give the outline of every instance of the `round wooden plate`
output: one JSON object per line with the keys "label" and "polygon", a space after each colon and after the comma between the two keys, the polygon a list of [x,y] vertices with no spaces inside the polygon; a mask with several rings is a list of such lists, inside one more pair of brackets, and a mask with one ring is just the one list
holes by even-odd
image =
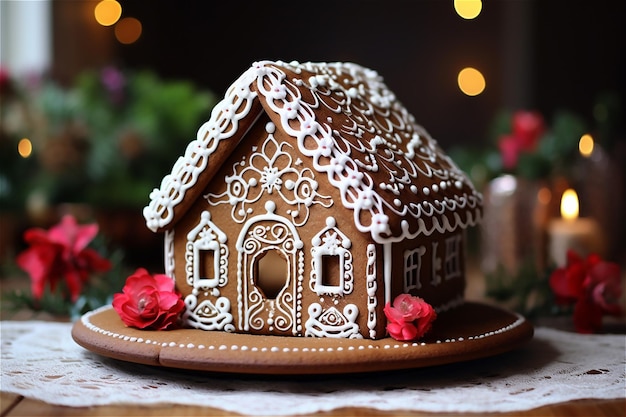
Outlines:
{"label": "round wooden plate", "polygon": [[253,374],[290,375],[303,374],[338,374],[395,370],[440,365],[496,355],[515,348],[532,338],[534,328],[526,319],[519,315],[500,308],[480,303],[467,302],[461,306],[439,315],[431,330],[423,340],[416,342],[400,342],[390,338],[377,340],[266,336],[186,329],[163,331],[140,330],[126,327],[112,307],[108,306],[85,314],[72,328],[72,336],[79,345],[100,355],[130,362],[198,371]]}

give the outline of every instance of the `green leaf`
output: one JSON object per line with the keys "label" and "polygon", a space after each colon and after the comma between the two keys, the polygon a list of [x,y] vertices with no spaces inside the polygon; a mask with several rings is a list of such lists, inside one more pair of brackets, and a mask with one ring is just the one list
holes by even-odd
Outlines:
{"label": "green leaf", "polygon": [[543,178],[549,175],[551,168],[550,161],[545,158],[540,154],[536,153],[522,153],[519,157],[518,161],[517,172],[521,177],[533,180]]}

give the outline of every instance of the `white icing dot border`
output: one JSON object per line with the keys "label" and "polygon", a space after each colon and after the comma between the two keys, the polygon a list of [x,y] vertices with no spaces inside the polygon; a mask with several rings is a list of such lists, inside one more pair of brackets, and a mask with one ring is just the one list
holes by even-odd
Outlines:
{"label": "white icing dot border", "polygon": [[[242,351],[258,353],[268,353],[284,354],[306,352],[320,352],[349,354],[355,350],[376,349],[386,350],[393,349],[402,349],[428,346],[428,343],[422,342],[410,342],[412,343],[394,341],[390,343],[375,345],[374,344],[343,347],[285,347],[281,348],[274,346],[270,347],[264,346],[253,346],[233,344],[229,345],[223,344],[210,345],[187,343],[187,344],[170,341],[157,342],[152,340],[129,336],[103,329],[95,324],[91,323],[90,318],[94,315],[113,308],[110,306],[104,306],[85,314],[80,319],[82,324],[88,329],[99,334],[132,343],[142,343],[156,345],[160,344],[163,347],[177,347],[182,349],[217,350],[224,351],[228,350],[233,351]],[[508,325],[492,331],[472,336],[446,339],[433,342],[434,344],[453,343],[484,339],[511,331],[519,326],[526,321],[524,317],[517,313],[510,313],[516,316],[516,320]]]}

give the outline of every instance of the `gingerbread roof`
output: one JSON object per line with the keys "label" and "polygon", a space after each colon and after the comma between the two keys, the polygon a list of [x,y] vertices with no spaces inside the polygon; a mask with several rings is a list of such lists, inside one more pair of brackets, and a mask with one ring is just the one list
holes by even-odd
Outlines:
{"label": "gingerbread roof", "polygon": [[197,139],[189,144],[184,155],[177,160],[170,174],[164,177],[160,187],[150,194],[151,201],[144,211],[147,226],[154,231],[170,228],[189,206],[184,203],[185,196],[195,187],[203,189],[231,150],[235,148],[250,126],[264,110],[277,127],[290,136],[302,156],[311,158],[314,169],[325,176],[330,184],[340,192],[343,206],[351,211],[356,227],[379,243],[398,241],[432,233],[450,231],[476,224],[480,219],[482,211],[482,198],[465,175],[395,97],[376,72],[353,63],[292,63],[264,61],[255,63],[233,83],[222,101],[215,106],[210,119],[198,131]]}

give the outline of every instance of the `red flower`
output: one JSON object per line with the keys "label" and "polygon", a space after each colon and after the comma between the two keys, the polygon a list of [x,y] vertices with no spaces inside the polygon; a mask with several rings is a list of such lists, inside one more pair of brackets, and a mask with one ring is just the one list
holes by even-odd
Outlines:
{"label": "red flower", "polygon": [[391,337],[397,340],[403,341],[407,341],[419,339],[430,330],[432,323],[436,318],[436,313],[430,304],[426,302],[421,298],[405,294],[401,294],[393,301],[393,308],[388,302],[383,311],[387,318],[387,330]]}
{"label": "red flower", "polygon": [[557,268],[550,276],[550,285],[556,297],[557,304],[574,304],[573,320],[577,332],[584,333],[595,333],[601,329],[603,315],[607,314],[617,316],[623,313],[622,308],[618,303],[622,291],[619,265],[604,261],[597,255],[593,254],[584,259],[570,249],[567,254],[567,265],[563,268]]}
{"label": "red flower", "polygon": [[544,120],[540,113],[533,111],[518,111],[513,114],[512,125],[513,136],[517,139],[520,149],[524,151],[534,151],[539,141],[545,130],[545,125]]}
{"label": "red flower", "polygon": [[528,111],[516,111],[512,117],[512,132],[501,136],[498,141],[499,148],[503,166],[510,170],[516,167],[520,155],[524,152],[534,152],[539,141],[545,130],[545,125],[543,117],[538,112]]}
{"label": "red flower", "polygon": [[583,296],[583,283],[585,279],[587,271],[590,267],[602,261],[597,255],[591,255],[586,259],[581,258],[575,251],[567,251],[567,262],[566,267],[557,269],[553,271],[550,277],[550,285],[555,295],[558,304],[566,305],[574,302]]}
{"label": "red flower", "polygon": [[138,268],[135,273],[127,278],[123,292],[114,294],[112,305],[127,326],[142,329],[163,330],[174,327],[185,305],[179,292],[175,290],[175,284],[172,278],[162,274],[151,275],[143,268]]}
{"label": "red flower", "polygon": [[53,292],[62,278],[69,291],[70,299],[75,302],[81,293],[83,284],[87,281],[91,272],[104,272],[111,268],[110,261],[101,257],[96,251],[86,247],[98,233],[98,227],[97,223],[79,226],[73,216],[67,215],[62,218],[61,222],[52,227],[48,231],[38,228],[28,229],[24,234],[24,240],[32,246],[19,254],[16,260],[18,265],[30,275],[32,294],[37,301],[43,296],[43,294],[47,282]]}
{"label": "red flower", "polygon": [[517,166],[520,150],[517,140],[514,136],[510,135],[502,135],[499,140],[498,145],[502,161],[504,168],[511,170]]}

